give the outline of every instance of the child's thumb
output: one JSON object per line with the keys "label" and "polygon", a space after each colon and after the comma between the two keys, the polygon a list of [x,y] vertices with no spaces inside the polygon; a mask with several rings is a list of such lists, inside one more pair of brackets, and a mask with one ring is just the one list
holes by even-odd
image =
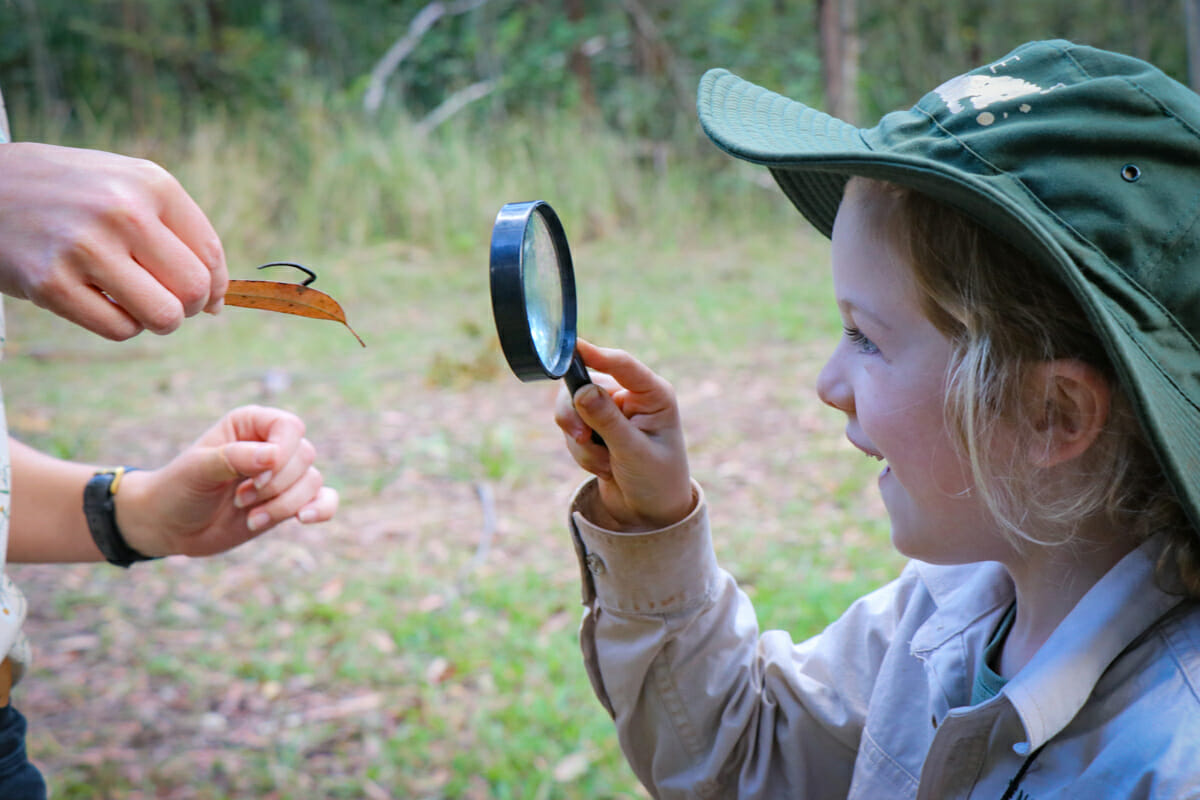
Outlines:
{"label": "child's thumb", "polygon": [[624,421],[624,416],[612,400],[608,393],[594,383],[589,383],[582,387],[575,393],[573,400],[577,413],[586,424],[607,440],[611,433],[617,433],[619,424]]}

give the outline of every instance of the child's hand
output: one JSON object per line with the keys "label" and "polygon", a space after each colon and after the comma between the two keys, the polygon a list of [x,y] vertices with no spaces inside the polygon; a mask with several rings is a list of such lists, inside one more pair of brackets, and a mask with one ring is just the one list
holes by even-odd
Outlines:
{"label": "child's hand", "polygon": [[0,144],[0,292],[29,300],[91,331],[114,340],[127,339],[146,329],[163,335],[178,328],[185,316],[219,309],[229,281],[221,242],[206,216],[173,176],[153,162],[100,151],[21,142]]}
{"label": "child's hand", "polygon": [[[560,393],[554,418],[566,437],[568,449],[579,464],[599,478],[600,499],[612,520],[625,530],[643,530],[665,527],[679,522],[693,510],[694,501],[681,422],[672,385],[624,351],[600,348],[580,339],[577,346],[585,365],[602,373],[592,376],[596,383],[580,388],[573,401],[565,387]],[[597,445],[590,440],[593,429],[603,438],[607,446]]]}
{"label": "child's hand", "polygon": [[262,533],[286,519],[295,517],[305,524],[331,519],[339,503],[336,491],[323,485],[323,478],[313,466],[315,450],[304,436],[304,422],[290,413],[272,408],[249,406],[233,410],[178,457],[159,470],[126,473],[116,497],[117,524],[129,545],[146,556],[178,555],[203,556],[226,551]]}

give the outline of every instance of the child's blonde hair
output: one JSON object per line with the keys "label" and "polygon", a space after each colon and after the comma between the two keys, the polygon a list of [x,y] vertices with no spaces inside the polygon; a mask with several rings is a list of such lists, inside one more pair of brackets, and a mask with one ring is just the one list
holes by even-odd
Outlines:
{"label": "child's blonde hair", "polygon": [[[1200,537],[1189,523],[1143,433],[1091,323],[1066,287],[1041,266],[963,213],[913,189],[875,180],[853,177],[846,189],[878,214],[889,242],[912,268],[926,316],[951,341],[954,349],[948,378],[947,421],[970,465],[977,490],[1014,543],[1067,544],[1081,541],[1083,522],[1100,516],[1139,543],[1161,530],[1169,539],[1159,564],[1160,581],[1169,589],[1200,599]],[[1023,390],[1033,367],[1051,359],[1078,359],[1105,375],[1112,389],[1109,416],[1101,434],[1085,455],[1079,481],[1065,492],[1061,483],[1047,484],[1029,459],[1015,457],[1002,463],[992,456],[999,429],[1016,432],[1018,445],[1010,451],[1024,454],[1033,431],[1021,413]]]}

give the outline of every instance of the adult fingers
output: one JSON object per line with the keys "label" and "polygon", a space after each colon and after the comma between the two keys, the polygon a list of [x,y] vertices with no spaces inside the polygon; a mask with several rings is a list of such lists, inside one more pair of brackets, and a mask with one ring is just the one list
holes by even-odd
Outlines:
{"label": "adult fingers", "polygon": [[32,302],[94,333],[114,341],[124,341],[142,332],[146,327],[104,293],[93,286],[63,281],[42,294],[29,297]]}
{"label": "adult fingers", "polygon": [[236,479],[254,476],[270,469],[271,465],[276,461],[278,448],[273,444],[258,442],[231,442],[219,446],[203,448],[199,452],[198,469],[201,477],[213,483],[222,483]]}
{"label": "adult fingers", "polygon": [[[71,245],[63,254],[73,273],[108,296],[147,329],[160,334],[176,330],[185,318],[207,307],[215,290],[223,297],[227,282],[219,240],[203,215],[175,178],[151,161],[100,154],[92,158],[99,178],[87,190],[94,196],[75,209]],[[204,245],[189,242],[184,237],[197,239],[193,230],[198,224],[208,230]],[[214,286],[214,269],[219,272],[220,287]],[[198,215],[200,223],[188,221]],[[191,210],[180,214],[179,207]]]}
{"label": "adult fingers", "polygon": [[146,225],[146,230],[132,240],[141,244],[134,251],[135,257],[172,291],[183,292],[178,295],[189,316],[202,309],[214,311],[220,307],[228,286],[228,276],[224,252],[220,239],[208,218],[175,177],[156,163],[146,160],[135,160],[133,169],[141,183],[152,195],[157,216],[155,223]]}
{"label": "adult fingers", "polygon": [[339,507],[340,499],[337,491],[331,487],[322,486],[318,493],[317,498],[302,507],[296,514],[297,519],[304,524],[309,524],[326,521],[332,518]]}
{"label": "adult fingers", "polygon": [[215,446],[229,441],[268,442],[278,447],[277,461],[270,468],[278,466],[291,457],[305,433],[305,423],[296,415],[278,408],[248,404],[231,410],[212,428],[199,439],[198,444]]}
{"label": "adult fingers", "polygon": [[88,287],[122,310],[140,326],[157,334],[171,333],[181,325],[187,310],[178,292],[189,298],[192,292],[163,284],[158,277],[128,255],[121,259],[104,259],[100,255],[80,254],[90,260],[82,267]]}
{"label": "adult fingers", "polygon": [[131,243],[131,257],[177,301],[182,316],[192,316],[205,309],[211,300],[212,276],[210,271],[191,250],[169,229],[156,220],[154,224],[139,234]]}
{"label": "adult fingers", "polygon": [[[277,458],[272,459],[275,463],[273,468],[263,470],[253,475],[252,480],[238,487],[236,503],[237,507],[247,507],[257,502],[265,501],[285,492],[303,478],[315,461],[315,447],[306,439],[302,439],[298,444],[292,456],[282,461]],[[263,445],[272,448],[276,445]]]}
{"label": "adult fingers", "polygon": [[260,533],[291,517],[298,515],[301,510],[310,509],[316,510],[318,519],[324,514],[332,514],[337,502],[330,510],[328,494],[322,495],[323,479],[319,471],[310,466],[302,476],[284,491],[268,500],[258,504],[248,510],[247,523],[249,530]]}

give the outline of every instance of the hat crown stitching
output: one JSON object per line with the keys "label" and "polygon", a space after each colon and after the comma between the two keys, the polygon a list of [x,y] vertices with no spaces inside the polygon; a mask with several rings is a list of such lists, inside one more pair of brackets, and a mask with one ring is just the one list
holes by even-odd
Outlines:
{"label": "hat crown stitching", "polygon": [[[1017,174],[999,166],[950,129],[937,114],[918,103],[909,110],[923,115],[935,129],[994,175],[1007,177],[1020,189],[1026,200],[1036,205],[1054,223],[1111,267],[1125,283],[1161,312],[1169,325],[1199,352],[1200,346],[1197,337],[1164,303],[1159,294],[1146,287],[1142,279],[1131,273],[1129,267],[1113,260],[1105,248],[1077,228],[1051,206]],[[1033,94],[1048,94],[1066,85],[1060,81],[1046,89],[1019,78],[982,74],[977,70],[950,79],[925,96],[937,94],[950,114],[945,123],[967,111],[962,101],[969,100],[976,111],[997,103],[1010,103]],[[1175,224],[1145,262],[1137,265],[1139,274],[1145,276],[1165,260],[1170,251],[1184,240],[1188,231],[1194,229],[1197,221],[1197,204],[1193,202],[1187,206],[1187,211],[1178,215]],[[1110,74],[1098,77],[1115,79],[1153,105],[1163,117],[1179,125],[1192,136],[1200,140],[1200,131],[1164,102],[1157,94],[1127,75]],[[1087,82],[1100,79],[1076,60],[1071,53],[1063,52]],[[1017,54],[983,68],[993,71],[1021,58]],[[1018,111],[1028,113],[1029,109],[1023,105]],[[1165,367],[1153,359],[1161,372]],[[986,128],[991,121],[980,124]],[[997,81],[1008,77],[1010,81]],[[1200,200],[1200,193],[1193,198]]]}
{"label": "hat crown stitching", "polygon": [[[1015,187],[1019,187],[1026,200],[1034,204],[1045,213],[1047,219],[1052,220],[1080,246],[1084,247],[1103,260],[1124,283],[1158,309],[1172,329],[1187,340],[1196,351],[1200,351],[1200,342],[1192,332],[1162,301],[1157,295],[1149,290],[1126,269],[1111,258],[1107,252],[1060,215],[1017,175],[996,165],[948,129],[929,110],[913,107],[928,118],[932,125],[966,153],[988,168],[993,176],[1002,176],[1010,180]],[[1146,268],[1152,268],[1165,258],[1167,251],[1200,221],[1200,193],[1191,214],[1182,215],[1168,243],[1156,250],[1156,260],[1147,263]],[[1200,410],[1200,406],[1169,373],[1166,368],[1139,343],[1138,347],[1147,355],[1157,368],[1192,406]],[[993,202],[998,202],[1008,194],[987,192],[986,196]],[[1025,229],[1034,230],[1027,223]],[[1180,119],[1172,114],[1172,119]]]}

